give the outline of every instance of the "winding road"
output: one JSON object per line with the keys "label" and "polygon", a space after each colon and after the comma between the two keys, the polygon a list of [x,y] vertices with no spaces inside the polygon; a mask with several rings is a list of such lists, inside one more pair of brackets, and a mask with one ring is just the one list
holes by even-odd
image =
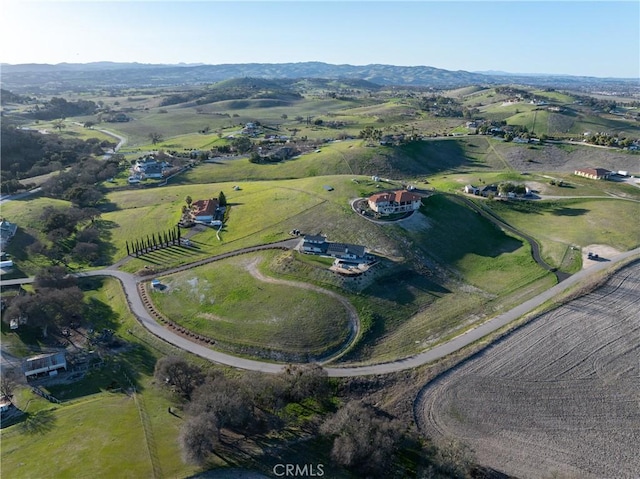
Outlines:
{"label": "winding road", "polygon": [[[595,273],[626,259],[640,254],[640,247],[616,256],[609,261],[595,264],[573,275],[544,292],[512,309],[489,320],[477,327],[447,342],[419,354],[390,362],[364,366],[342,367],[324,367],[330,377],[349,377],[386,374],[414,368],[442,358],[476,341],[508,324],[574,285]],[[194,342],[164,327],[152,318],[139,295],[137,284],[147,280],[129,273],[113,269],[104,269],[78,273],[78,277],[108,276],[117,278],[122,284],[130,309],[142,326],[159,338],[179,348],[214,362],[241,369],[270,373],[279,373],[286,365],[243,358],[213,350],[203,345]],[[300,240],[292,239],[283,242],[249,248],[209,258],[162,273],[163,275],[183,270],[235,255],[272,248],[292,248]],[[34,282],[32,277],[0,282],[0,287]]]}

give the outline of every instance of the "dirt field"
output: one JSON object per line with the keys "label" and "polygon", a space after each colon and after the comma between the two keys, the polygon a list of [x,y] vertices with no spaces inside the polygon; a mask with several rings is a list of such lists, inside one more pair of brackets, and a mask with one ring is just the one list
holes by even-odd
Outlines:
{"label": "dirt field", "polygon": [[427,385],[415,401],[415,417],[420,430],[429,437],[454,437],[474,448],[479,463],[521,478],[638,478],[640,473],[640,296],[640,260],[619,271],[601,288],[536,319]]}
{"label": "dirt field", "polygon": [[[588,245],[582,248],[582,259],[583,269],[603,261],[609,261],[609,257],[610,258],[620,253],[620,251],[614,248],[607,245],[602,245],[595,244],[591,245]],[[593,253],[594,255],[598,255],[598,259],[591,259],[587,257],[589,252]]]}
{"label": "dirt field", "polygon": [[638,155],[627,153],[622,151],[584,146],[574,146],[564,149],[556,145],[547,145],[543,148],[537,149],[521,148],[499,149],[501,153],[509,164],[517,171],[554,171],[572,173],[575,169],[587,166],[596,166],[616,171],[621,170],[638,171]]}

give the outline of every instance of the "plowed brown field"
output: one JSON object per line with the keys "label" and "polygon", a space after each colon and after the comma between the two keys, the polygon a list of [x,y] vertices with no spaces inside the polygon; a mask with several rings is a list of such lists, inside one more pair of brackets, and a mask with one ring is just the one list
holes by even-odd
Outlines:
{"label": "plowed brown field", "polygon": [[479,463],[523,479],[555,477],[636,479],[640,477],[640,262],[636,262],[617,272],[599,289],[539,317],[430,383],[421,391],[415,403],[415,417],[421,431],[428,436],[457,438],[474,449]]}

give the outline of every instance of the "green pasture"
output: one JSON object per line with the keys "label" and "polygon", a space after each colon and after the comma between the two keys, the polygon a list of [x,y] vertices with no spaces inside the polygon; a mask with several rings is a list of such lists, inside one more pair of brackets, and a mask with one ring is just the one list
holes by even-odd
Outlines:
{"label": "green pasture", "polygon": [[147,144],[140,145],[136,148],[127,148],[122,150],[123,153],[132,153],[136,151],[155,151],[160,150],[181,152],[191,150],[201,150],[206,151],[219,146],[226,145],[228,140],[221,138],[215,133],[211,132],[205,134],[199,133],[192,133],[166,138],[162,141],[155,144],[148,143],[149,139],[147,137]]}
{"label": "green pasture", "polygon": [[575,101],[575,97],[566,93],[561,92],[557,91],[533,90],[531,93],[537,97],[535,98],[543,98],[554,103],[564,104],[566,105],[571,104]]}
{"label": "green pasture", "polygon": [[[245,123],[255,121],[262,123],[269,131],[287,134],[294,127],[301,131],[296,135],[322,138],[328,136],[319,134],[322,129],[307,127],[304,122],[295,121],[296,116],[330,119],[331,115],[358,103],[333,99],[305,99],[283,104],[279,103],[273,104],[266,100],[231,100],[195,106],[186,106],[182,104],[136,111],[131,114],[135,121],[107,124],[128,138],[127,151],[133,151],[137,148],[143,149],[149,146],[149,133],[156,132],[162,135],[167,145],[192,144],[200,144],[199,140],[189,138],[199,135],[210,140],[220,132],[227,134],[240,131]],[[207,136],[197,133],[207,127],[211,129]],[[167,146],[168,150],[178,147]],[[281,115],[288,115],[285,120]],[[209,145],[205,140],[204,145]]]}
{"label": "green pasture", "polygon": [[[46,412],[39,412],[42,419],[48,416],[50,423],[42,426],[43,431],[36,434],[21,433],[20,425],[16,425],[2,432],[2,463],[3,475],[15,478],[105,477],[109,476],[134,478],[150,476],[152,471],[148,454],[144,449],[145,439],[137,408],[132,397],[122,394],[103,394],[90,401],[68,406],[57,406]],[[43,460],[33,460],[36,456]],[[34,420],[39,416],[34,413]]]}
{"label": "green pasture", "polygon": [[428,178],[427,188],[431,187],[439,191],[451,193],[459,193],[463,191],[465,186],[469,184],[482,188],[484,185],[497,184],[503,182],[526,183],[524,182],[531,181],[532,177],[528,175],[523,175],[517,172],[511,171],[497,171],[493,170],[485,171],[481,171],[468,172],[464,172],[442,175],[438,175]]}
{"label": "green pasture", "polygon": [[[314,233],[321,231],[338,236],[333,240],[356,242],[358,237],[355,231],[370,230],[372,225],[350,209],[349,200],[361,196],[367,196],[376,190],[375,183],[362,176],[356,184],[350,176],[331,176],[278,181],[239,182],[240,190],[233,190],[231,183],[171,186],[144,190],[132,190],[113,192],[108,197],[113,205],[113,211],[103,213],[101,220],[109,231],[115,248],[114,261],[126,255],[125,241],[132,241],[173,227],[178,221],[185,197],[189,195],[195,200],[218,196],[220,191],[224,192],[229,205],[229,218],[218,238],[214,229],[208,228],[201,232],[182,230],[183,237],[191,235],[193,247],[174,247],[150,253],[139,259],[132,259],[124,268],[129,271],[136,271],[146,265],[165,268],[201,258],[205,255],[216,254],[244,247],[289,238],[288,233],[295,228]],[[325,191],[324,185],[332,185],[333,191]],[[399,185],[382,183],[388,189]],[[362,228],[353,229],[353,224],[362,224]],[[372,236],[365,232],[365,237]]]}
{"label": "green pasture", "polygon": [[531,112],[539,107],[524,101],[513,103],[496,102],[480,108],[482,116],[492,120],[503,120],[520,113],[526,113]]}
{"label": "green pasture", "polygon": [[54,127],[54,122],[40,120],[28,126],[30,128],[37,130],[59,135],[64,138],[73,138],[81,140],[86,140],[92,138],[96,138],[102,141],[107,141],[111,143],[117,144],[118,140],[112,136],[98,130],[104,126],[107,130],[106,124],[97,125],[92,128],[86,128],[78,123],[77,119],[72,120],[68,119],[63,122],[64,128],[60,129],[60,130]]}
{"label": "green pasture", "polygon": [[487,204],[509,223],[536,238],[540,243],[543,256],[550,264],[560,266],[569,246],[584,247],[591,244],[601,244],[608,245],[620,251],[626,251],[640,246],[640,225],[637,220],[639,202],[611,199],[585,199],[554,200],[530,202],[488,202]]}
{"label": "green pasture", "polygon": [[246,181],[266,179],[270,180],[335,175],[376,175],[384,178],[405,179],[420,177],[446,171],[455,172],[489,168],[505,168],[505,163],[489,145],[498,142],[482,137],[466,137],[415,142],[397,147],[367,146],[363,140],[349,140],[332,142],[322,145],[319,149],[285,161],[273,164],[253,164],[247,159],[219,159],[212,163],[204,163],[170,181],[174,184],[194,184],[227,181]]}
{"label": "green pasture", "polygon": [[346,311],[339,302],[326,294],[294,286],[264,282],[252,276],[248,270],[250,263],[259,262],[269,258],[273,253],[243,255],[223,260],[185,272],[161,278],[167,290],[150,292],[152,300],[165,315],[188,329],[237,347],[250,347],[297,354],[320,354],[338,348],[348,336],[348,321]]}
{"label": "green pasture", "polygon": [[[89,307],[86,319],[98,330],[109,327],[128,344],[113,358],[107,357],[107,366],[91,372],[80,382],[48,387],[49,392],[63,399],[63,403],[54,405],[34,394],[27,388],[17,390],[15,399],[17,406],[27,413],[27,420],[1,430],[2,451],[1,456],[3,476],[19,478],[148,477],[154,475],[146,439],[138,407],[144,407],[149,418],[148,429],[152,433],[151,443],[161,472],[168,477],[186,477],[197,470],[183,463],[177,441],[177,437],[182,420],[166,413],[172,403],[153,383],[153,368],[157,358],[164,355],[179,354],[177,350],[147,333],[130,314],[121,286],[116,279],[83,279],[82,288],[86,290],[86,301]],[[108,386],[128,387],[124,372],[137,384],[138,392],[137,398],[123,392],[108,392]],[[36,456],[47,460],[32,460]]]}

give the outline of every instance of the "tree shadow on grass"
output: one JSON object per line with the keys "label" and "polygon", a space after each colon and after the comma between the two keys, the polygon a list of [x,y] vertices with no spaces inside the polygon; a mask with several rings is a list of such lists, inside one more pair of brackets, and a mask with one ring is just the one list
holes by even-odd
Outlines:
{"label": "tree shadow on grass", "polygon": [[560,207],[552,210],[551,213],[556,216],[580,216],[588,213],[590,210],[582,208],[576,208]]}
{"label": "tree shadow on grass", "polygon": [[48,410],[42,410],[37,412],[25,414],[25,419],[20,424],[20,430],[24,433],[30,435],[43,434],[52,430],[55,426],[56,419],[53,413]]}

